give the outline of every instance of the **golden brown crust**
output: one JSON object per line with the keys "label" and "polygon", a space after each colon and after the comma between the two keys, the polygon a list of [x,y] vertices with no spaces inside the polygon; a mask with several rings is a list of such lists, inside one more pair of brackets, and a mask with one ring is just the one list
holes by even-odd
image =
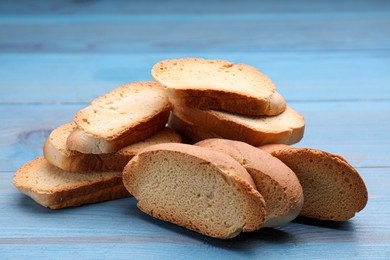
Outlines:
{"label": "golden brown crust", "polygon": [[65,155],[60,153],[49,139],[47,139],[44,146],[44,155],[47,160],[52,164],[66,171],[75,172],[84,172],[107,171],[122,171],[123,168],[134,155],[121,155],[117,153],[103,154],[84,154],[76,151],[71,155]]}
{"label": "golden brown crust", "polygon": [[[240,114],[250,116],[260,116],[264,115],[271,116],[277,115],[283,112],[286,108],[286,104],[283,97],[278,93],[273,94],[270,98],[265,99],[261,99],[240,94],[232,94],[231,92],[214,90],[212,91],[206,91],[198,89],[190,89],[186,90],[176,89],[173,90],[168,88],[166,91],[170,101],[174,104],[184,104],[185,106],[204,110],[219,110],[231,113]],[[279,100],[272,103],[267,100]],[[278,99],[272,98],[278,95]],[[259,111],[265,111],[263,112],[257,112]]]}
{"label": "golden brown crust", "polygon": [[[81,177],[83,173],[67,173],[49,164],[42,156],[27,163],[17,170],[14,177],[14,185],[23,193],[30,197],[43,206],[53,209],[57,209],[90,203],[94,203],[109,200],[127,197],[130,195],[125,188],[122,182],[122,176],[121,172],[109,172],[93,177],[89,174],[84,175],[85,177]],[[77,178],[71,177],[76,175],[80,174]],[[62,183],[58,184],[59,180]]]}
{"label": "golden brown crust", "polygon": [[[124,175],[123,179],[126,187],[138,200],[138,207],[144,212],[162,220],[171,222],[206,235],[223,239],[230,238],[237,235],[242,231],[252,231],[260,228],[264,220],[265,212],[265,203],[261,196],[253,186],[253,181],[245,169],[230,157],[225,154],[212,151],[202,148],[189,145],[179,144],[161,144],[149,147],[134,157],[124,169]],[[154,187],[152,183],[144,183],[149,173],[141,168],[151,163],[160,169],[159,162],[164,163],[165,159],[169,165],[173,164],[172,157],[181,162],[180,169],[176,174],[182,174],[183,169],[188,165],[184,163],[190,161],[199,166],[210,170],[203,172],[193,172],[190,174],[208,174],[215,172],[224,179],[228,186],[233,185],[228,189],[236,190],[240,194],[241,202],[245,211],[243,214],[244,221],[235,227],[217,228],[210,226],[212,224],[201,218],[194,220],[194,218],[185,214],[181,214],[179,210],[168,210],[163,206],[156,205],[150,200],[151,196],[143,195],[145,189],[150,192],[150,187]],[[170,184],[163,189],[167,197],[172,193],[169,187],[174,187],[179,188],[179,186],[174,186],[173,178]],[[168,201],[171,199],[163,196],[160,192],[158,198],[164,201]],[[218,221],[218,214],[211,217]],[[153,179],[154,183],[159,180]],[[202,212],[208,208],[202,210]]]}
{"label": "golden brown crust", "polygon": [[68,149],[66,144],[66,140],[70,133],[74,131],[77,127],[74,123],[68,123],[53,130],[47,139],[44,146],[44,155],[49,163],[66,171],[77,172],[115,171],[122,171],[124,167],[134,155],[142,149],[142,148],[152,144],[164,142],[181,142],[181,137],[171,129],[165,128],[156,134],[142,141],[132,145],[127,146],[115,153],[101,154],[85,154]]}
{"label": "golden brown crust", "polygon": [[185,121],[174,114],[172,112],[171,114],[168,121],[168,126],[180,134],[187,142],[192,144],[206,139],[213,138],[222,138],[222,137],[210,131],[207,131],[192,123]]}
{"label": "golden brown crust", "polygon": [[[80,110],[74,115],[74,121],[77,125],[79,129],[92,137],[100,139],[111,140],[121,139],[135,129],[146,128],[151,125],[156,118],[166,115],[166,111],[170,110],[171,106],[161,87],[154,82],[135,82],[123,85],[107,93],[92,101],[90,106]],[[132,121],[118,127],[112,127],[113,121],[119,118],[123,119],[132,118],[128,113],[139,114],[143,117],[138,120]],[[128,111],[127,104],[135,103],[138,106],[136,111]],[[152,107],[143,107],[144,103]],[[112,113],[106,115],[110,110]]]}
{"label": "golden brown crust", "polygon": [[254,180],[257,190],[262,194],[265,200],[267,214],[264,226],[270,227],[279,226],[287,223],[294,219],[299,213],[303,204],[303,191],[298,179],[294,173],[286,165],[276,158],[265,152],[252,146],[242,142],[223,139],[208,139],[195,144],[195,145],[226,153],[243,165]]}
{"label": "golden brown crust", "polygon": [[78,111],[73,118],[78,127],[68,138],[68,149],[75,150],[84,153],[90,153],[99,154],[115,152],[124,147],[142,140],[156,133],[164,127],[168,120],[169,114],[171,109],[171,105],[161,86],[153,82],[135,82],[121,86],[102,96],[92,101],[91,105]]}
{"label": "golden brown crust", "polygon": [[[289,118],[285,118],[286,126],[276,126],[271,129],[268,125],[272,121],[265,118],[251,118],[229,115],[221,112],[210,110],[200,110],[182,106],[174,107],[173,113],[169,121],[170,127],[182,134],[194,142],[209,138],[222,138],[240,141],[256,146],[271,143],[280,143],[291,144],[299,142],[303,138],[304,130],[304,119],[297,112],[293,112],[291,107],[287,109],[298,118],[290,119],[298,122],[296,123],[288,123]],[[263,125],[258,122],[263,122]]]}
{"label": "golden brown crust", "polygon": [[130,130],[124,135],[119,138],[111,140],[107,139],[94,137],[85,133],[79,129],[75,129],[69,136],[67,142],[68,148],[72,150],[76,150],[83,153],[101,154],[117,152],[119,150],[131,144],[133,144],[143,140],[155,134],[164,128],[168,120],[170,112],[170,107],[166,107],[163,111],[161,111],[147,121],[140,122],[137,126]]}
{"label": "golden brown crust", "polygon": [[281,160],[294,171],[299,179],[303,189],[305,201],[300,215],[323,220],[344,221],[351,218],[365,207],[368,197],[367,189],[361,177],[355,169],[342,157],[326,152],[319,150],[307,148],[283,148],[285,149],[275,150],[271,154]]}
{"label": "golden brown crust", "polygon": [[273,97],[276,88],[271,80],[255,68],[244,64],[235,64],[228,61],[220,60],[207,60],[200,58],[185,58],[176,60],[166,60],[159,62],[153,66],[151,73],[155,81],[166,88],[170,100],[174,105],[178,99],[183,101],[187,106],[202,109],[210,109],[223,110],[228,112],[246,115],[277,115],[284,111],[286,104],[284,98],[279,94]]}
{"label": "golden brown crust", "polygon": [[254,188],[256,188],[252,178],[246,170],[242,166],[225,154],[220,152],[214,152],[198,147],[190,145],[178,143],[164,143],[150,146],[144,149],[142,153],[145,153],[151,151],[172,151],[185,156],[189,155],[194,157],[199,158],[210,163],[223,170],[228,174],[231,175],[233,174],[244,180]]}

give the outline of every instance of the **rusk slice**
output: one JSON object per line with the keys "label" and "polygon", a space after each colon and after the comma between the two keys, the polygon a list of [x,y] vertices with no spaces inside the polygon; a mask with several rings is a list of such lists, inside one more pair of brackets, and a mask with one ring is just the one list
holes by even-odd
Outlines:
{"label": "rusk slice", "polygon": [[100,202],[110,200],[122,198],[130,196],[122,183],[122,172],[81,173],[66,172],[52,165],[46,161],[44,157],[39,157],[27,163],[17,170],[13,180],[16,187],[23,193],[30,197],[38,203],[45,207],[53,209],[57,209],[74,206],[78,206],[83,204]]}
{"label": "rusk slice", "polygon": [[248,115],[277,115],[284,111],[286,107],[286,103],[283,97],[277,92],[274,84],[270,79],[255,68],[244,64],[236,64],[222,60],[207,60],[200,58],[184,58],[176,60],[164,60],[154,65],[151,72],[154,80],[166,88],[170,101],[174,104],[184,102],[186,106],[202,109],[211,109],[227,111],[227,112]]}
{"label": "rusk slice", "polygon": [[165,125],[169,116],[171,106],[163,90],[158,84],[150,82],[136,82],[119,87],[108,93],[92,101],[91,105],[77,112],[74,117],[74,121],[78,126],[68,138],[67,144],[69,149],[78,151],[84,153],[91,153],[98,154],[115,152],[126,146],[140,141],[160,131]]}
{"label": "rusk slice", "polygon": [[297,177],[292,170],[279,160],[268,153],[246,143],[224,139],[208,139],[195,144],[195,145],[203,147],[228,154],[245,167],[253,179],[257,189],[264,198],[266,205],[266,209],[267,215],[263,227],[274,227],[286,224],[296,218],[302,209],[304,198],[302,188]]}
{"label": "rusk slice", "polygon": [[214,138],[222,138],[222,137],[210,131],[205,130],[202,128],[192,123],[186,122],[175,115],[171,114],[169,118],[168,125],[182,136],[184,142],[191,144],[207,139]]}
{"label": "rusk slice", "polygon": [[307,148],[272,147],[269,144],[266,148],[274,156],[282,161],[294,171],[298,178],[302,186],[304,194],[304,204],[300,215],[303,216],[322,220],[343,221],[347,220],[351,218],[365,207],[368,199],[368,193],[364,182],[358,173],[345,159],[340,156],[319,150]]}
{"label": "rusk slice", "polygon": [[123,181],[127,189],[138,201],[138,207],[144,212],[159,219],[176,224],[212,237],[224,239],[231,238],[237,235],[242,231],[246,232],[257,230],[262,226],[265,215],[265,204],[263,198],[255,188],[252,179],[243,166],[226,154],[195,146],[183,144],[160,144],[149,147],[134,157],[124,169]]}
{"label": "rusk slice", "polygon": [[[174,112],[169,121],[169,126],[187,138],[193,141],[199,141],[207,138],[218,137],[245,142],[254,146],[272,143],[276,143],[293,144],[298,142],[302,139],[304,132],[304,118],[296,111],[292,107],[287,107],[285,111],[279,115],[270,117],[266,116],[258,117],[249,117],[212,110],[202,110],[180,106],[174,107]],[[189,129],[195,125],[195,130]]]}
{"label": "rusk slice", "polygon": [[92,172],[97,171],[123,171],[124,167],[135,154],[139,152],[147,146],[159,143],[177,142],[181,142],[181,137],[171,129],[165,128],[156,134],[142,141],[125,147],[118,151],[118,152],[106,154],[86,154],[76,151],[68,149],[66,142],[69,135],[77,128],[76,124],[72,122],[61,126],[53,130],[47,139],[44,146],[44,155],[48,162],[66,171]]}

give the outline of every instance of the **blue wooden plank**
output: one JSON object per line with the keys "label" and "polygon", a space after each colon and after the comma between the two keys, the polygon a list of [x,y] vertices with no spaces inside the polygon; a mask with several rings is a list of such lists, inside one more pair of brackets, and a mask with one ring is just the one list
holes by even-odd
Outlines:
{"label": "blue wooden plank", "polygon": [[[0,258],[9,259],[34,258],[45,259],[84,258],[88,259],[193,258],[235,259],[239,258],[302,259],[390,258],[390,231],[388,223],[390,212],[390,188],[389,184],[390,140],[387,135],[390,125],[390,65],[389,61],[390,31],[390,2],[378,0],[282,1],[181,1],[177,0],[163,1],[54,1],[2,0],[0,4],[0,170]],[[352,220],[341,224],[317,222],[300,219],[283,227],[244,234],[232,240],[220,241],[148,217],[137,209],[133,198],[56,211],[45,209],[17,191],[12,184],[12,175],[16,168],[29,160],[42,154],[42,144],[52,129],[71,120],[74,113],[92,99],[126,82],[151,79],[149,70],[159,59],[195,56],[226,59],[256,66],[273,79],[288,102],[306,117],[306,134],[299,146],[313,147],[342,155],[358,169],[370,190],[368,206]]]}
{"label": "blue wooden plank", "polygon": [[390,101],[384,101],[382,102],[338,102],[332,103],[328,102],[322,103],[292,103],[291,105],[303,114],[305,118],[305,134],[303,140],[294,146],[301,147],[311,147],[341,155],[347,159],[350,163],[356,167],[390,167],[390,139],[387,135],[390,119]]}
{"label": "blue wooden plank", "polygon": [[0,119],[1,123],[0,132],[1,139],[0,144],[0,163],[1,167],[0,171],[14,171],[30,159],[37,157],[43,154],[43,145],[47,137],[54,128],[73,120],[73,115],[80,109],[87,104],[83,105],[25,105],[0,105]]}
{"label": "blue wooden plank", "polygon": [[[342,155],[355,167],[390,167],[390,140],[387,135],[390,127],[390,102],[384,102],[321,102],[317,103],[305,102],[290,102],[290,105],[296,109],[305,117],[306,123],[305,135],[302,141],[295,146],[316,148]],[[0,159],[1,171],[13,171],[29,160],[42,155],[42,146],[50,131],[60,125],[71,121],[75,112],[87,104],[63,105],[30,105],[0,105],[0,121],[2,125],[0,132],[1,139],[0,146]]]}
{"label": "blue wooden plank", "polygon": [[7,259],[18,259],[22,258],[37,259],[73,259],[77,254],[77,258],[84,259],[141,259],[173,259],[215,259],[219,258],[228,259],[286,259],[302,259],[307,258],[314,259],[337,259],[344,260],[349,258],[356,259],[388,259],[390,255],[387,244],[364,245],[355,243],[336,243],[332,244],[316,243],[293,245],[293,243],[283,244],[279,244],[276,242],[268,241],[263,244],[259,243],[257,246],[263,250],[259,253],[260,249],[244,248],[237,250],[236,248],[230,249],[224,246],[217,247],[209,244],[207,248],[188,245],[157,244],[136,244],[112,243],[102,244],[98,243],[82,244],[65,244],[19,245],[0,246],[0,252],[4,247],[2,255]]}
{"label": "blue wooden plank", "polygon": [[249,64],[258,68],[271,78],[277,86],[279,92],[283,94],[288,101],[326,101],[381,100],[390,99],[390,72],[389,53],[382,52],[362,53],[296,53],[292,52],[274,53],[233,53],[219,52],[213,53],[207,52],[200,54],[187,52],[173,55],[169,54],[101,54],[97,55],[87,54],[31,54],[27,55],[9,54],[0,55],[0,103],[62,102],[67,103],[73,103],[88,102],[94,98],[124,83],[136,81],[152,80],[150,73],[153,64],[163,59],[198,56],[214,59],[226,59],[234,62]]}
{"label": "blue wooden plank", "polygon": [[219,258],[256,258],[261,257],[298,259],[304,257],[312,259],[320,258],[345,259],[346,257],[363,258],[372,256],[385,257],[390,254],[390,230],[387,224],[390,211],[390,183],[382,181],[389,175],[388,169],[362,169],[361,174],[367,185],[369,192],[368,206],[351,220],[343,223],[332,223],[299,219],[278,229],[264,229],[256,232],[243,234],[232,240],[223,241],[209,238],[177,226],[154,219],[140,212],[136,207],[134,198],[130,198],[56,211],[46,209],[36,204],[29,198],[19,193],[11,184],[13,172],[0,173],[0,208],[0,224],[2,228],[0,235],[0,254],[8,259],[19,258],[25,255],[48,258],[70,258],[76,254],[80,257],[137,258],[141,255],[145,258],[169,257],[184,258],[214,257]]}
{"label": "blue wooden plank", "polygon": [[195,21],[178,19],[171,21],[159,20],[158,16],[153,18],[151,22],[145,22],[141,19],[133,21],[108,21],[104,19],[91,22],[74,22],[70,23],[56,22],[56,17],[52,17],[50,22],[20,23],[7,21],[0,22],[0,53],[7,53],[59,53],[85,52],[90,53],[116,53],[120,52],[129,53],[143,52],[147,53],[166,52],[172,53],[185,52],[215,51],[238,52],[291,51],[335,51],[346,50],[350,51],[379,49],[388,51],[390,44],[390,13],[385,13],[374,17],[359,15],[354,16],[349,19],[345,16],[336,17],[331,15],[326,19],[322,18],[298,16],[294,18],[281,16],[276,18],[251,20],[246,21],[243,15],[233,20],[216,18],[207,20],[197,16]]}
{"label": "blue wooden plank", "polygon": [[[218,258],[231,259],[252,259],[256,258],[267,259],[301,259],[309,257],[314,260],[317,259],[337,259],[344,260],[348,258],[357,259],[389,259],[389,252],[386,246],[380,245],[373,245],[367,246],[361,245],[357,248],[353,243],[335,244],[325,245],[321,244],[311,244],[292,247],[279,246],[265,247],[259,244],[259,247],[265,248],[262,253],[245,250],[240,251],[224,248],[213,248],[200,250],[198,247],[178,245],[174,246],[170,245],[138,245],[134,246],[110,244],[93,244],[87,247],[84,245],[43,245],[39,247],[25,246],[20,245],[7,247],[7,252],[2,255],[8,259],[20,259],[20,257],[27,257],[36,256],[32,259],[72,259],[76,254],[79,258],[88,259],[132,259],[139,260],[141,255],[143,259],[214,259]],[[17,252],[15,255],[9,252]]]}
{"label": "blue wooden plank", "polygon": [[98,23],[145,23],[168,22],[236,22],[276,21],[280,20],[287,21],[295,21],[299,20],[316,21],[336,19],[340,20],[369,19],[388,19],[390,14],[384,10],[372,12],[367,11],[363,12],[353,12],[299,13],[269,13],[239,14],[219,14],[211,13],[199,15],[200,14],[179,14],[175,13],[171,14],[149,14],[151,13],[129,15],[107,14],[90,14],[76,15],[54,14],[12,15],[8,14],[4,15],[0,15],[0,22],[6,24],[16,24],[20,25],[53,23],[58,24]]}
{"label": "blue wooden plank", "polygon": [[257,1],[249,0],[241,0],[239,4],[235,1],[225,1],[221,0],[213,1],[202,0],[194,1],[167,0],[163,2],[159,0],[129,1],[125,0],[107,1],[58,1],[42,0],[38,1],[22,0],[17,1],[9,0],[2,0],[0,7],[0,14],[20,14],[25,15],[38,14],[42,15],[47,14],[68,14],[72,15],[83,14],[126,14],[130,15],[137,14],[170,14],[174,13],[193,14],[203,14],[207,13],[218,14],[225,14],[236,13],[249,14],[261,12],[264,13],[294,13],[355,12],[363,12],[389,10],[390,6],[389,1],[373,0],[345,0],[341,1],[335,0],[322,1],[298,0],[293,1],[283,0],[278,1],[268,0]]}

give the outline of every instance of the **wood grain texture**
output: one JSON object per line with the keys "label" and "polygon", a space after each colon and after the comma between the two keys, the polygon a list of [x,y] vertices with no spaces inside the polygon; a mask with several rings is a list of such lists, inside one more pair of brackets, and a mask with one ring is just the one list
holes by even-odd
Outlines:
{"label": "wood grain texture", "polygon": [[[390,139],[388,135],[390,122],[390,1],[377,0],[281,1],[265,0],[221,1],[182,1],[176,0],[118,1],[74,0],[54,1],[4,0],[0,2],[0,228],[0,259],[11,259],[141,259],[286,259],[390,259],[390,232],[388,221],[390,214]],[[41,155],[44,141],[52,129],[71,120],[75,112],[100,95],[128,82],[151,80],[150,71],[154,63],[163,59],[196,56],[213,59],[224,59],[256,66],[272,79],[289,104],[305,116],[306,128],[304,139],[296,146],[317,148],[342,155],[359,171],[368,187],[369,199],[366,208],[352,219],[344,223],[321,222],[301,218],[283,227],[243,234],[229,241],[216,240],[152,218],[138,210],[134,198],[125,199],[55,211],[44,208],[18,192],[12,183],[14,171],[29,160]]]}
{"label": "wood grain texture", "polygon": [[43,0],[38,3],[3,1],[0,10],[0,53],[81,53],[158,53],[163,52],[173,54],[183,52],[201,53],[205,51],[243,52],[316,51],[343,51],[380,50],[389,51],[390,42],[387,36],[390,31],[390,4],[385,1],[333,1],[326,3],[309,4],[309,0],[276,2],[272,1],[245,1],[237,5],[236,1],[206,1],[185,3],[181,1],[166,1],[163,6],[155,1],[121,1],[115,4],[99,1],[70,1],[58,3]]}
{"label": "wood grain texture", "polygon": [[[185,57],[195,57],[195,53],[190,52],[174,55],[165,53],[155,54],[64,54],[0,54],[0,76],[2,83],[0,89],[0,103],[62,103],[70,103],[87,102],[125,83],[137,81],[152,80],[150,70],[155,63],[163,59]],[[363,53],[328,52],[324,53],[297,53],[293,52],[273,53],[241,53],[207,52],[199,55],[206,58],[230,60],[237,63],[244,63],[249,64],[259,69],[273,80],[279,92],[289,101],[365,101],[390,100],[389,84],[390,80],[390,53],[381,52]]]}
{"label": "wood grain texture", "polygon": [[299,0],[293,1],[283,0],[279,1],[267,0],[258,1],[248,0],[241,0],[239,4],[235,1],[210,1],[206,0],[190,1],[171,0],[165,1],[162,6],[159,0],[130,1],[124,0],[117,0],[113,3],[105,1],[83,0],[66,0],[58,2],[47,0],[36,1],[22,0],[17,1],[9,0],[2,0],[2,4],[0,10],[0,15],[45,15],[50,14],[81,15],[96,14],[100,15],[111,14],[119,15],[121,14],[132,15],[163,14],[167,15],[178,14],[236,14],[271,13],[338,13],[361,12],[359,13],[374,12],[381,12],[390,8],[390,2],[381,0],[348,0],[340,1],[336,0],[318,1],[314,4],[309,0]]}
{"label": "wood grain texture", "polygon": [[118,258],[143,256],[147,258],[154,257],[168,257],[191,258],[208,257],[247,258],[264,257],[281,258],[285,257],[302,258],[310,254],[313,259],[322,259],[323,255],[312,254],[327,249],[327,257],[341,259],[351,255],[361,258],[372,256],[385,257],[390,253],[390,248],[382,246],[390,242],[390,235],[385,216],[390,215],[390,184],[382,181],[388,174],[386,169],[362,169],[361,174],[368,187],[369,193],[369,205],[351,220],[343,223],[320,222],[302,218],[280,228],[274,229],[266,229],[241,235],[235,239],[224,241],[209,238],[183,228],[151,218],[137,209],[134,198],[125,199],[57,211],[46,209],[36,204],[29,198],[17,192],[15,188],[9,186],[13,173],[9,172],[0,174],[0,187],[2,191],[0,198],[0,205],[8,210],[1,210],[0,219],[3,232],[0,233],[0,251],[3,257],[24,256],[30,254],[47,258],[59,256],[68,258],[77,255],[84,258],[96,254],[100,257]]}
{"label": "wood grain texture", "polygon": [[[383,102],[290,102],[291,105],[305,117],[306,126],[304,139],[294,146],[316,148],[342,155],[355,167],[390,167],[390,140],[387,135],[390,127],[390,107],[388,101]],[[24,163],[34,158],[42,155],[42,148],[46,138],[54,128],[71,121],[75,112],[87,104],[63,105],[27,105],[0,105],[1,122],[5,124],[0,129],[0,134],[3,138],[0,144],[0,159],[1,171],[14,171]]]}
{"label": "wood grain texture", "polygon": [[[373,17],[360,14],[352,17],[345,16],[339,17],[330,16],[323,18],[298,16],[287,19],[283,16],[260,19],[247,20],[243,17],[228,19],[209,19],[196,16],[194,20],[181,19],[171,20],[166,20],[158,16],[146,21],[109,21],[97,19],[77,22],[73,19],[63,22],[55,16],[47,21],[30,21],[23,23],[7,21],[1,22],[0,53],[51,53],[55,52],[64,53],[80,52],[89,53],[136,53],[140,52],[151,53],[163,52],[167,53],[190,52],[199,53],[203,50],[214,52],[222,49],[227,52],[233,52],[238,50],[242,52],[265,51],[335,51],[346,50],[351,51],[376,49],[389,51],[390,41],[387,36],[390,32],[390,15]],[[300,37],[304,30],[306,37]]]}

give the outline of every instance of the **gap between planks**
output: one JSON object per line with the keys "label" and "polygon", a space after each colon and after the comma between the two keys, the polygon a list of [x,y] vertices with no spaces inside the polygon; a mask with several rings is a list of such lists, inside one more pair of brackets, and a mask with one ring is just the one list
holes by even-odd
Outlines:
{"label": "gap between planks", "polygon": [[144,14],[139,15],[135,14],[129,15],[112,15],[102,14],[98,15],[82,14],[62,14],[52,15],[48,14],[34,15],[0,15],[0,23],[30,24],[33,23],[64,23],[103,22],[107,23],[126,22],[195,22],[199,21],[203,22],[218,21],[259,21],[302,20],[330,20],[339,19],[343,20],[356,19],[386,19],[390,18],[390,14],[387,12],[336,12],[313,12],[309,13],[283,13],[239,14],[188,14],[184,15],[171,13],[161,15],[159,14],[154,15]]}

